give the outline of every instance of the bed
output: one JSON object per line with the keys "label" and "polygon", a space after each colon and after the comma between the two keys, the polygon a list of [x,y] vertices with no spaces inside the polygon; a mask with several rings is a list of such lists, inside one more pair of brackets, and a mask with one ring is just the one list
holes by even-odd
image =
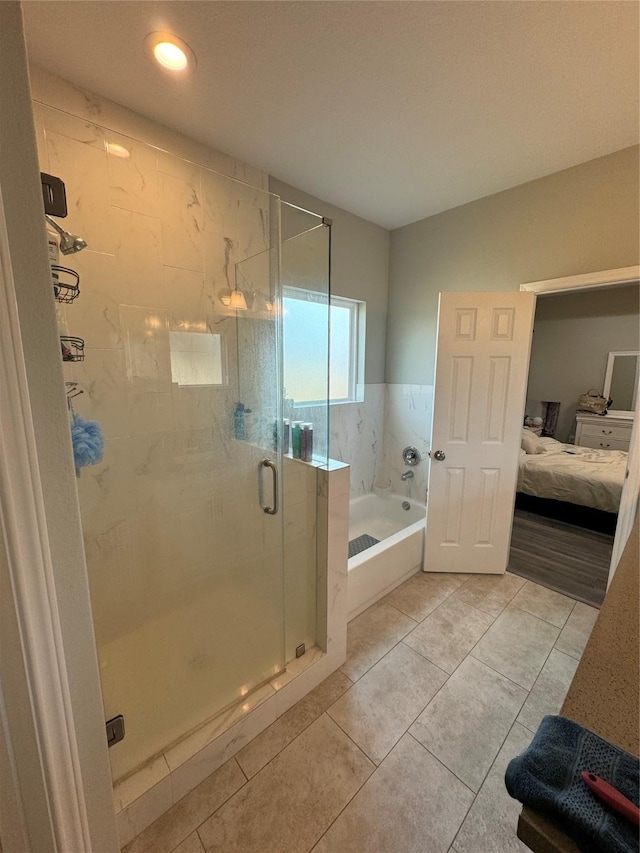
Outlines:
{"label": "bed", "polygon": [[550,438],[535,439],[544,452],[527,453],[521,448],[518,478],[517,491],[537,498],[548,499],[589,507],[609,513],[617,513],[627,466],[628,453],[624,451],[596,449],[562,443]]}

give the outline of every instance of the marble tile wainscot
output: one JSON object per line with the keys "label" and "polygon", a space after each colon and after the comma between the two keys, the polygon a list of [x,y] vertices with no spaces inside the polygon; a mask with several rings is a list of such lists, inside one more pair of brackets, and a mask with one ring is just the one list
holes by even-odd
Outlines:
{"label": "marble tile wainscot", "polygon": [[384,417],[386,388],[385,384],[366,384],[363,388],[363,400],[359,402],[332,405],[330,413],[330,445],[329,454],[332,458],[339,459],[349,464],[351,468],[351,498],[371,493],[375,484],[379,481],[382,475],[382,457]]}
{"label": "marble tile wainscot", "polygon": [[[424,502],[428,482],[430,441],[433,411],[433,397],[434,385],[413,385],[387,384],[386,389],[384,429],[384,447],[381,480],[391,485],[393,493]],[[407,446],[415,446],[422,455],[422,462],[413,469],[414,477],[407,481],[402,481],[401,476],[407,468],[402,459],[402,451]]]}

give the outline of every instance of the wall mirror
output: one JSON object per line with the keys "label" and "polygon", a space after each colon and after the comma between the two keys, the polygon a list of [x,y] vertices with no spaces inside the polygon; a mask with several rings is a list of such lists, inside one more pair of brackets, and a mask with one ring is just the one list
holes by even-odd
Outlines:
{"label": "wall mirror", "polygon": [[635,411],[640,377],[640,351],[622,351],[618,352],[609,352],[603,391],[604,396],[613,400],[609,413],[614,415],[627,413],[631,414]]}

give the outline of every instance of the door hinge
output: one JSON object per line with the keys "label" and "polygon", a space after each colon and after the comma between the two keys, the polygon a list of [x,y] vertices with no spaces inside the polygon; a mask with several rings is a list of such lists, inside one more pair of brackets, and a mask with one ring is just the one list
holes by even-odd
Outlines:
{"label": "door hinge", "polygon": [[124,715],[119,715],[107,721],[106,722],[106,729],[108,748],[119,742],[122,741],[125,735]]}

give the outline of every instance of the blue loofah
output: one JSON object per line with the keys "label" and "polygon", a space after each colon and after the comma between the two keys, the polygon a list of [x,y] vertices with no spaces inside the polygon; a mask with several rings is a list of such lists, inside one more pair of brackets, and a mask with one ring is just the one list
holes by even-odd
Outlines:
{"label": "blue loofah", "polygon": [[97,422],[85,420],[82,416],[74,413],[71,431],[74,459],[76,469],[89,465],[96,464],[102,460],[104,451],[104,440],[101,428]]}

